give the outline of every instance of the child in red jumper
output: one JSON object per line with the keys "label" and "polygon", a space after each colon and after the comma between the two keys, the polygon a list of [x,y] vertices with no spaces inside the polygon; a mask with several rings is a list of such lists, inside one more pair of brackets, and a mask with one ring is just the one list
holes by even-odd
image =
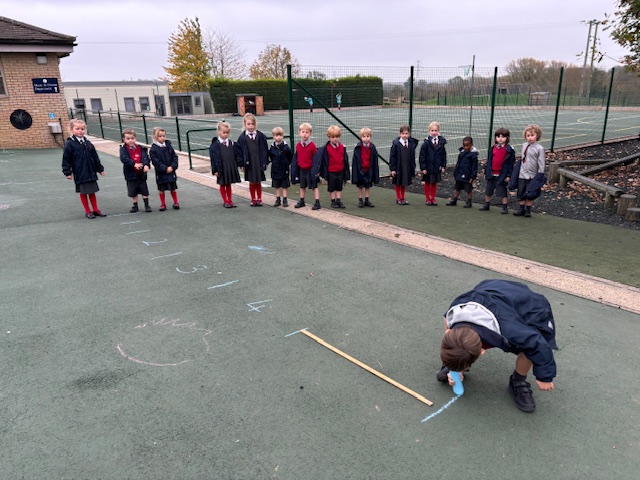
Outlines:
{"label": "child in red jumper", "polygon": [[490,209],[490,204],[494,191],[501,199],[502,209],[501,214],[508,214],[508,196],[507,187],[510,180],[515,162],[515,150],[509,145],[510,137],[510,131],[505,128],[500,128],[495,131],[495,144],[489,151],[487,162],[485,168],[486,189],[485,190],[485,204],[478,210],[487,211]]}
{"label": "child in red jumper", "polygon": [[341,200],[341,194],[344,182],[350,180],[350,175],[348,157],[345,146],[340,143],[341,131],[338,126],[333,125],[328,128],[327,135],[329,140],[323,148],[318,151],[317,155],[320,156],[320,166],[321,176],[327,180],[331,201],[331,208],[346,208]]}
{"label": "child in red jumper", "polygon": [[364,127],[360,130],[359,135],[361,140],[354,148],[352,164],[352,183],[356,185],[358,189],[358,208],[374,207],[369,198],[371,185],[379,183],[379,174],[378,155],[376,147],[371,141],[372,131],[369,127]]}
{"label": "child in red jumper", "polygon": [[123,130],[122,135],[123,145],[120,146],[120,159],[123,164],[123,171],[127,186],[128,195],[132,201],[132,207],[129,213],[136,213],[139,211],[138,202],[138,194],[142,195],[145,206],[145,212],[152,212],[149,203],[149,192],[147,184],[147,172],[149,171],[150,161],[148,155],[147,148],[137,144],[135,130],[128,128]]}
{"label": "child in red jumper", "polygon": [[[80,194],[80,199],[85,211],[86,218],[93,219],[97,216],[106,217],[98,208],[96,193],[99,189],[97,181],[97,174],[105,175],[104,168],[101,163],[95,148],[89,140],[85,137],[86,125],[84,121],[72,118],[69,125],[71,135],[66,142],[63,150],[62,167],[63,174],[69,179],[73,179],[76,185],[76,192]],[[90,201],[93,211],[88,207]]]}
{"label": "child in red jumper", "polygon": [[291,171],[292,183],[300,183],[300,200],[296,203],[295,208],[300,208],[305,206],[305,194],[307,188],[312,188],[314,193],[315,202],[312,209],[317,210],[321,208],[319,197],[318,181],[319,171],[319,163],[315,161],[317,148],[311,140],[312,126],[308,123],[302,123],[299,128],[299,133],[301,141],[296,144]]}

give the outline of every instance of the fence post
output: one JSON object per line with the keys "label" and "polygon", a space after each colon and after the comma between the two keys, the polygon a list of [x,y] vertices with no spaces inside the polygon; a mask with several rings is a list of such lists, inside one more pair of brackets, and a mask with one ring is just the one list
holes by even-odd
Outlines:
{"label": "fence post", "polygon": [[176,115],[175,119],[176,123],[176,130],[178,146],[178,150],[182,152],[182,148],[180,134],[179,119]]}
{"label": "fence post", "polygon": [[294,109],[293,100],[293,94],[292,73],[292,69],[291,64],[287,64],[287,77],[288,99],[288,104],[289,136],[291,147],[293,151],[295,147],[294,142],[294,122],[293,107]]}
{"label": "fence post", "polygon": [[563,79],[564,67],[561,67],[560,71],[558,88],[557,92],[557,96],[555,113],[553,129],[550,150],[552,152],[554,151],[554,147],[557,127],[558,122],[558,118],[560,103]]}
{"label": "fence post", "polygon": [[408,123],[410,128],[412,129],[413,104],[413,100],[414,90],[413,91],[414,83],[414,66],[411,66],[410,69],[409,92],[409,112]]}
{"label": "fence post", "polygon": [[615,68],[611,68],[611,75],[608,94],[607,98],[607,102],[604,121],[601,143],[604,143],[605,139],[607,125],[610,106],[612,90],[614,78],[614,74]]}
{"label": "fence post", "polygon": [[490,116],[489,123],[489,129],[488,136],[489,134],[488,147],[488,154],[493,145],[493,139],[492,135],[494,120],[495,107],[496,99],[497,83],[498,71],[498,67],[495,67],[494,71],[494,75],[492,91],[491,102]]}
{"label": "fence post", "polygon": [[120,111],[118,109],[117,115],[119,127],[119,131],[122,132],[123,128],[122,127],[122,123]]}
{"label": "fence post", "polygon": [[146,122],[146,118],[144,114],[142,114],[143,126],[145,137],[145,143],[148,144],[149,144],[148,134]]}
{"label": "fence post", "polygon": [[100,123],[101,136],[104,140],[105,136],[104,138],[104,132],[101,115],[100,111],[98,109],[99,125]]}

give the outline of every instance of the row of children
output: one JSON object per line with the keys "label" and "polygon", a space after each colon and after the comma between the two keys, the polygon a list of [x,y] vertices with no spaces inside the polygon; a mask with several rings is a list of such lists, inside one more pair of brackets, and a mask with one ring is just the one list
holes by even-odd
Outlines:
{"label": "row of children", "polygon": [[[177,177],[175,172],[178,168],[178,157],[170,142],[166,138],[166,131],[160,127],[153,127],[153,143],[149,149],[137,144],[135,130],[125,129],[122,133],[123,144],[120,148],[120,159],[123,164],[123,171],[127,186],[128,195],[132,201],[131,213],[139,212],[138,195],[143,197],[145,212],[152,212],[149,202],[149,190],[146,182],[150,164],[154,165],[160,202],[160,211],[166,211],[165,191],[169,190],[173,201],[173,209],[180,209],[177,193]],[[69,125],[71,135],[65,143],[63,151],[62,166],[63,174],[69,179],[73,179],[87,218],[105,217],[98,207],[97,199],[95,194],[99,191],[97,174],[106,175],[94,145],[85,137],[86,127],[84,120],[72,119]]]}

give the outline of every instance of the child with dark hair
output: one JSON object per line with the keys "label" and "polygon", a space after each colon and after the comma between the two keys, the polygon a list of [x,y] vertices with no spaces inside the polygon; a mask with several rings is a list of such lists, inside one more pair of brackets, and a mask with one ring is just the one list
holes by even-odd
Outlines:
{"label": "child with dark hair", "polygon": [[459,296],[452,302],[444,317],[445,331],[441,346],[441,358],[443,366],[436,376],[438,381],[453,383],[449,375],[450,371],[460,372],[463,381],[465,372],[487,349],[495,347],[517,355],[514,371],[509,380],[509,389],[519,409],[526,412],[536,411],[530,383],[525,380],[532,367],[538,387],[545,392],[554,389],[553,379],[556,375],[556,367],[553,350],[558,348],[555,339],[555,323],[549,302],[543,295],[533,292],[524,284],[506,280],[493,279],[481,282],[474,289]]}
{"label": "child with dark hair", "polygon": [[352,164],[352,183],[356,185],[358,189],[358,208],[369,207],[374,207],[369,198],[371,185],[379,183],[379,163],[377,150],[375,145],[371,141],[372,131],[369,127],[364,127],[359,131],[360,140],[354,148]]}
{"label": "child with dark hair", "polygon": [[158,127],[154,127],[153,132],[153,143],[150,149],[150,155],[156,174],[156,181],[161,205],[159,211],[166,211],[166,204],[165,191],[169,190],[173,200],[173,209],[180,209],[177,193],[177,176],[175,172],[178,168],[178,157],[169,140],[166,139],[166,132],[164,128]]}
{"label": "child with dark hair", "polygon": [[[99,209],[96,194],[99,190],[97,180],[99,175],[105,176],[104,168],[92,143],[85,137],[86,125],[83,120],[73,119],[69,122],[70,136],[66,141],[63,149],[62,170],[67,179],[73,179],[76,187],[76,192],[80,194],[80,199],[85,211],[86,218],[94,220],[96,216],[107,217]],[[90,203],[93,210],[88,207]]]}
{"label": "child with dark hair", "polygon": [[[276,189],[276,201],[274,204],[275,208],[279,206],[288,207],[287,190],[290,185],[290,167],[293,154],[290,148],[284,140],[284,130],[280,127],[276,127],[272,129],[273,143],[269,149],[268,154],[269,160],[271,164],[271,169],[272,187]],[[281,191],[282,193],[282,202],[281,199]]]}
{"label": "child with dark hair", "polygon": [[411,184],[414,176],[416,167],[415,152],[419,141],[411,136],[411,129],[409,125],[402,125],[399,130],[399,137],[393,140],[390,151],[389,162],[389,168],[391,172],[392,182],[395,186],[396,196],[397,197],[396,204],[401,205],[409,205],[405,198],[406,187]]}
{"label": "child with dark hair", "polygon": [[493,147],[489,151],[484,173],[486,181],[485,198],[485,204],[478,210],[487,211],[490,209],[490,204],[494,191],[501,199],[502,209],[501,214],[508,214],[508,198],[507,187],[510,180],[515,162],[515,150],[509,145],[510,137],[510,133],[508,129],[504,128],[500,128],[495,131],[494,137],[495,141]]}
{"label": "child with dark hair", "polygon": [[421,148],[419,157],[420,167],[423,173],[422,182],[424,182],[424,191],[426,199],[426,205],[431,206],[437,206],[436,196],[437,190],[437,184],[440,183],[447,164],[447,155],[445,147],[447,142],[445,138],[440,135],[440,123],[434,121],[429,124],[429,135],[425,140]]}
{"label": "child with dark hair", "polygon": [[454,171],[455,184],[454,191],[454,197],[445,205],[450,206],[455,206],[463,189],[466,193],[468,198],[463,208],[472,208],[472,202],[473,181],[477,178],[478,162],[478,152],[473,145],[473,141],[472,137],[468,136],[463,138],[463,142]]}
{"label": "child with dark hair", "polygon": [[147,184],[147,175],[150,165],[147,148],[137,144],[136,139],[136,133],[132,128],[123,129],[122,136],[123,143],[120,147],[120,159],[123,164],[123,172],[127,185],[128,196],[132,199],[132,207],[129,213],[136,213],[139,211],[138,202],[138,195],[142,195],[145,206],[145,212],[152,212],[149,202],[149,192]]}
{"label": "child with dark hair", "polygon": [[510,182],[509,187],[513,189],[517,189],[517,198],[519,199],[520,211],[512,213],[516,216],[531,217],[531,212],[534,201],[541,193],[541,188],[546,183],[547,179],[544,173],[546,166],[544,148],[539,142],[542,134],[541,128],[537,125],[528,125],[524,130],[523,135],[526,141],[522,147],[522,156],[520,160],[514,168],[513,176]]}

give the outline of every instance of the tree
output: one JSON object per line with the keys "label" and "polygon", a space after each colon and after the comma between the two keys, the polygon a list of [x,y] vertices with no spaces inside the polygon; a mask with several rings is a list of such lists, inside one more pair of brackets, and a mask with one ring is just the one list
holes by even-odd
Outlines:
{"label": "tree", "polygon": [[611,36],[619,45],[631,52],[622,58],[622,61],[626,66],[628,70],[633,71],[640,75],[640,0],[618,0],[617,4],[618,9],[614,14],[613,18],[605,20],[605,29],[612,28],[611,32]]}
{"label": "tree", "polygon": [[326,80],[326,74],[323,73],[316,70],[315,70],[308,72],[306,76],[307,79],[320,80]]}
{"label": "tree", "polygon": [[513,60],[506,65],[505,69],[513,83],[531,83],[538,80],[544,76],[546,68],[546,62],[527,57]]}
{"label": "tree", "polygon": [[169,76],[165,79],[169,84],[170,89],[177,92],[202,91],[206,90],[210,69],[209,60],[203,46],[201,28],[197,17],[193,20],[188,18],[181,21],[176,32],[169,37],[168,67],[163,67]]}
{"label": "tree", "polygon": [[247,67],[245,61],[245,50],[241,48],[240,44],[227,32],[206,30],[204,37],[204,48],[209,60],[211,70],[211,74],[214,78],[241,79],[245,77]]}
{"label": "tree", "polygon": [[297,60],[287,48],[274,44],[270,44],[258,55],[258,59],[250,66],[250,77],[253,79],[282,79],[287,77],[287,70],[286,65],[292,64],[292,76],[296,77],[300,75],[300,66]]}

